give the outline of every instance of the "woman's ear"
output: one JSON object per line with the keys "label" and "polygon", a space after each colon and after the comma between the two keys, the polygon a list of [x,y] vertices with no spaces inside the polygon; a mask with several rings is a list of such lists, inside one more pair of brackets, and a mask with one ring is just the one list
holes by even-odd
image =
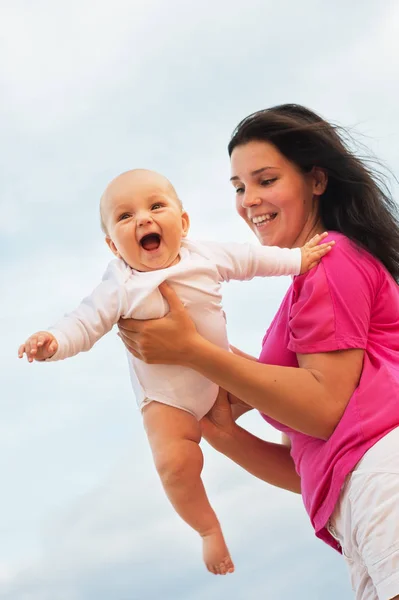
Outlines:
{"label": "woman's ear", "polygon": [[106,235],[105,240],[106,242],[109,247],[113,253],[113,254],[119,258],[121,258],[121,256],[118,251],[114,243],[110,237]]}
{"label": "woman's ear", "polygon": [[313,193],[318,196],[321,196],[325,191],[327,187],[328,181],[328,176],[325,170],[319,167],[313,167],[311,173],[313,177]]}

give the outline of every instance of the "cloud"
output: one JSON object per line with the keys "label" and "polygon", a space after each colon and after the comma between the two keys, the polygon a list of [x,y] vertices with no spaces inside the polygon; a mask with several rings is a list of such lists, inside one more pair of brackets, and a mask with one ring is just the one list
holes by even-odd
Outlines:
{"label": "cloud", "polygon": [[[328,5],[313,0],[279,3],[250,0],[244,4],[221,0],[205,3],[116,0],[112,3],[73,0],[64,6],[44,0],[33,3],[18,0],[8,5],[1,22],[0,111],[2,133],[0,214],[2,370],[1,381],[0,468],[3,480],[0,559],[0,597],[9,600],[89,600],[167,597],[184,600],[257,598],[265,593],[276,600],[290,596],[333,599],[350,597],[344,566],[330,550],[314,540],[298,498],[268,488],[208,449],[205,476],[209,492],[226,530],[238,568],[234,577],[216,580],[202,569],[198,539],[174,516],[158,484],[128,378],[124,352],[112,333],[87,354],[55,365],[29,365],[16,359],[16,347],[32,330],[46,326],[75,305],[99,281],[109,256],[98,226],[98,199],[109,178],[132,166],[145,166],[163,171],[175,185],[191,215],[193,238],[247,241],[253,239],[235,214],[226,147],[231,131],[241,118],[257,109],[282,102],[300,101],[339,123],[358,126],[373,150],[397,172],[397,81],[393,75],[398,62],[398,10],[396,2],[363,1],[361,12],[342,0]],[[289,282],[280,279],[226,285],[224,301],[231,342],[254,354]],[[247,426],[259,436],[279,438],[255,413],[244,418]]]}
{"label": "cloud", "polygon": [[[194,599],[200,597],[197,592],[198,587],[211,598],[217,598],[220,593],[234,594],[237,584],[247,586],[252,598],[265,586],[264,569],[268,570],[266,590],[275,590],[283,597],[288,588],[285,576],[286,562],[283,556],[287,553],[286,536],[292,537],[288,555],[292,554],[298,591],[306,592],[311,576],[306,571],[306,561],[298,558],[305,551],[312,550],[313,542],[308,530],[299,498],[285,492],[269,488],[260,482],[252,479],[221,457],[212,456],[212,460],[206,468],[205,477],[210,497],[222,521],[237,567],[236,574],[220,583],[206,573],[202,564],[199,539],[172,512],[161,492],[161,487],[151,466],[149,454],[141,456],[141,462],[133,452],[110,475],[102,485],[86,495],[54,523],[49,522],[43,558],[9,582],[7,593],[27,600],[51,598],[62,600],[67,593],[77,600],[95,597],[99,600],[106,599],[113,588],[112,597],[118,600],[127,597],[137,599],[158,597],[163,594],[167,597]],[[329,550],[315,558],[315,564],[323,564]],[[278,523],[282,511],[286,515],[284,525]],[[209,460],[213,451],[206,450]]]}

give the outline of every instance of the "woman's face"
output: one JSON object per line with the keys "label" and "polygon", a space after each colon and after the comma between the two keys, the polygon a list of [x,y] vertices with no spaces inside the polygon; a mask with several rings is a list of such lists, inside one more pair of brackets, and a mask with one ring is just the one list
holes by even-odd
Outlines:
{"label": "woman's face", "polygon": [[232,183],[236,190],[236,207],[239,214],[254,232],[262,244],[268,246],[292,247],[301,246],[316,233],[324,231],[318,214],[319,196],[324,192],[326,185],[326,177],[321,169],[314,169],[308,173],[303,173],[296,165],[285,158],[273,144],[261,141],[252,141],[234,148],[231,158]]}

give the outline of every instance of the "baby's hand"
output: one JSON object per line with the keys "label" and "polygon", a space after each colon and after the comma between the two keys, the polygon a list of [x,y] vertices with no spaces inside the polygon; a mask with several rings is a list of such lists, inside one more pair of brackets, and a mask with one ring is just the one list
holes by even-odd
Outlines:
{"label": "baby's hand", "polygon": [[331,249],[335,242],[331,241],[323,244],[319,244],[320,241],[325,238],[329,233],[325,232],[324,233],[315,235],[314,237],[301,248],[301,267],[300,274],[306,273],[308,271],[318,264],[322,257],[324,257]]}
{"label": "baby's hand", "polygon": [[39,331],[28,338],[26,342],[19,347],[18,352],[19,358],[22,358],[25,352],[29,363],[34,361],[32,360],[42,361],[52,357],[58,349],[58,344],[56,339],[50,332],[44,331]]}

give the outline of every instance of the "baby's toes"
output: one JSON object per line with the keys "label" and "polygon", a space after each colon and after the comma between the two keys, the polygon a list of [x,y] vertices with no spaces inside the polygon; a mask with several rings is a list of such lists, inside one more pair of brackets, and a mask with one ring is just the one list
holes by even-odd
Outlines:
{"label": "baby's toes", "polygon": [[223,561],[223,565],[226,573],[233,573],[235,569],[234,564],[230,557],[230,556]]}

